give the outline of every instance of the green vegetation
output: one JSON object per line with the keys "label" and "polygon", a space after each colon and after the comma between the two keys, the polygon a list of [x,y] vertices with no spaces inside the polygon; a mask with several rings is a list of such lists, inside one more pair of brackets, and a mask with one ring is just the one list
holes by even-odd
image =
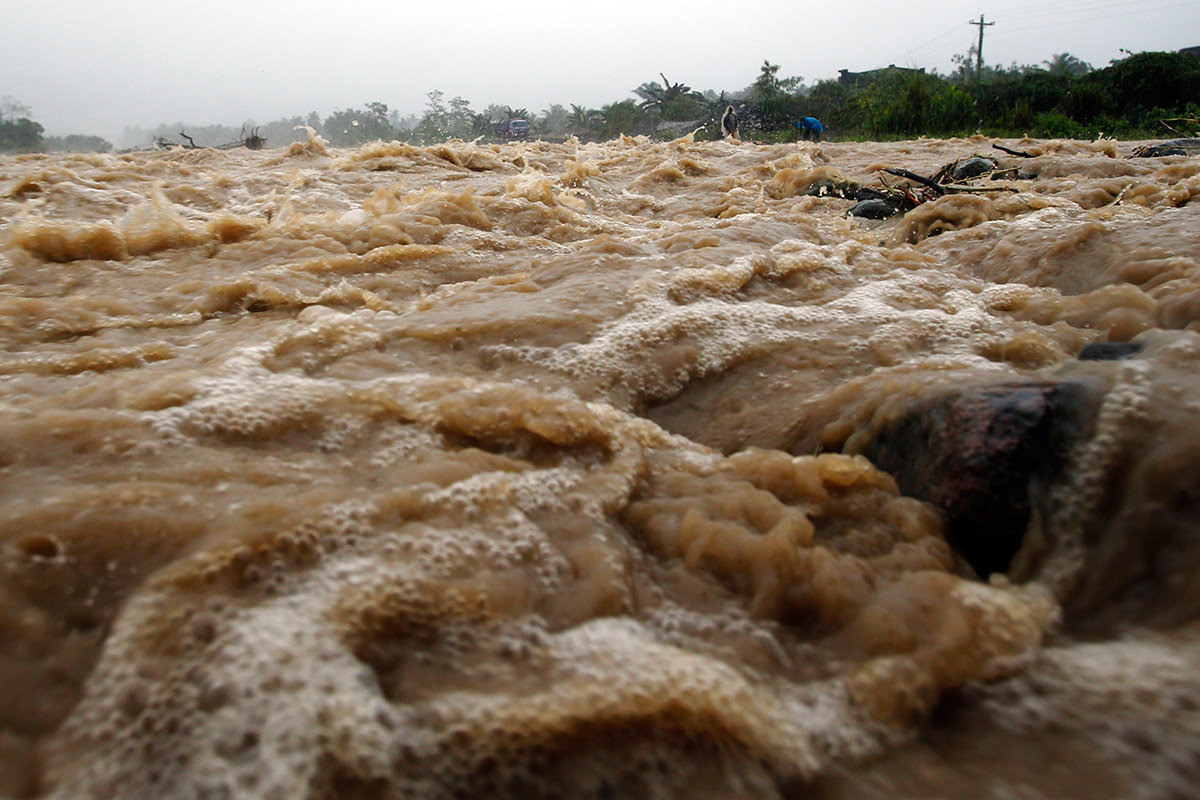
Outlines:
{"label": "green vegetation", "polygon": [[0,98],[0,152],[33,152],[42,149],[43,127],[30,119],[30,108],[7,95]]}
{"label": "green vegetation", "polygon": [[[240,129],[227,126],[162,125],[152,130],[126,129],[126,144],[185,143],[183,132],[200,147],[233,143],[253,128],[274,148],[307,137],[309,128],[337,146],[356,146],[379,138],[425,144],[451,139],[492,138],[495,124],[511,118],[528,119],[534,136],[560,140],[573,135],[587,141],[636,134],[670,139],[698,128],[697,139],[719,138],[718,121],[726,104],[738,107],[743,138],[765,141],[797,140],[796,120],[806,115],[822,119],[829,137],[849,140],[972,135],[1092,138],[1102,135],[1131,139],[1197,135],[1200,122],[1200,59],[1180,53],[1154,52],[1134,54],[1097,70],[1069,53],[1055,54],[1040,66],[978,67],[974,52],[954,56],[955,70],[951,75],[892,67],[805,86],[799,77],[779,77],[779,67],[765,60],[754,83],[737,92],[699,92],[660,73],[661,83],[651,80],[630,91],[636,99],[618,100],[599,109],[553,104],[538,116],[526,109],[494,104],[477,113],[461,96],[447,101],[440,90],[431,91],[423,114],[403,117],[383,103],[373,102],[360,109],[337,110],[323,118],[316,112],[261,124],[248,120]],[[0,103],[0,152],[111,150],[111,144],[95,136],[46,137],[27,107],[6,96]]]}
{"label": "green vegetation", "polygon": [[27,118],[21,118],[14,120],[0,120],[0,152],[35,152],[42,150],[43,140],[42,134],[44,129],[41,125]]}
{"label": "green vegetation", "polygon": [[43,137],[42,148],[45,152],[105,152],[113,150],[113,145],[102,137],[91,135],[72,134],[65,136],[51,136]]}
{"label": "green vegetation", "polygon": [[[948,78],[931,73],[884,69],[867,85],[848,90],[829,82],[818,84],[809,95],[809,112],[843,138],[904,138],[918,135],[935,136],[967,135],[977,132],[997,136],[1094,138],[1102,134],[1122,138],[1167,138],[1195,133],[1200,109],[1200,60],[1179,53],[1142,53],[1121,60],[1096,71],[1069,54],[1057,54],[1045,70],[1036,67],[986,68],[976,76],[971,59],[962,59],[959,71]],[[1161,123],[1171,119],[1180,121],[1171,130]]]}

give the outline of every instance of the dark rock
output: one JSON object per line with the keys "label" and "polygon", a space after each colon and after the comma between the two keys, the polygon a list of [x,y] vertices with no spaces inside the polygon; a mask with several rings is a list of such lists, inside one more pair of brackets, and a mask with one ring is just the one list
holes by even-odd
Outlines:
{"label": "dark rock", "polygon": [[884,219],[901,212],[904,200],[901,196],[886,193],[867,187],[862,187],[858,192],[855,198],[858,202],[847,211],[846,215],[873,219]]}
{"label": "dark rock", "polygon": [[1153,158],[1178,155],[1183,156],[1188,155],[1188,151],[1180,147],[1165,145],[1151,145],[1138,147],[1133,150],[1133,157],[1146,158]]}
{"label": "dark rock", "polygon": [[806,196],[853,198],[860,192],[860,185],[841,175],[827,175],[814,181],[801,193]]}
{"label": "dark rock", "polygon": [[992,159],[977,156],[960,161],[951,171],[951,177],[956,181],[966,180],[988,174],[997,169],[999,163]]}
{"label": "dark rock", "polygon": [[1078,355],[1079,360],[1119,360],[1131,358],[1143,351],[1144,347],[1140,342],[1095,342],[1085,346]]}
{"label": "dark rock", "polygon": [[893,216],[899,212],[898,204],[882,198],[876,199],[860,200],[846,212],[850,216],[872,219],[883,219]]}
{"label": "dark rock", "polygon": [[894,475],[903,493],[931,502],[946,513],[948,541],[981,576],[1007,571],[1023,540],[1036,502],[1060,475],[1069,446],[1090,426],[1101,392],[1082,382],[1009,384],[969,387],[923,400],[891,423],[866,447],[865,454],[882,469]]}
{"label": "dark rock", "polygon": [[861,201],[876,199],[883,200],[892,201],[894,196],[870,187],[861,187],[854,199]]}

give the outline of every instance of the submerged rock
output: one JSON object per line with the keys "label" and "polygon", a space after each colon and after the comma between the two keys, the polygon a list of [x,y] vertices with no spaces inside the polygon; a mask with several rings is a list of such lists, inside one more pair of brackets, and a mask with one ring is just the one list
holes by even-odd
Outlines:
{"label": "submerged rock", "polygon": [[900,212],[898,206],[883,199],[876,198],[859,201],[847,211],[847,215],[870,219],[884,219],[895,215]]}
{"label": "submerged rock", "polygon": [[1131,358],[1142,352],[1144,346],[1138,342],[1094,342],[1083,347],[1078,356],[1079,360],[1121,360]]}
{"label": "submerged rock", "polygon": [[848,210],[845,215],[871,219],[884,219],[895,215],[901,212],[903,203],[902,198],[894,194],[887,194],[865,187],[859,190],[855,198],[857,203]]}
{"label": "submerged rock", "polygon": [[1184,148],[1175,146],[1165,145],[1152,145],[1135,148],[1133,152],[1133,157],[1144,158],[1152,158],[1170,156],[1186,156],[1188,153]]}
{"label": "submerged rock", "polygon": [[1007,571],[1023,541],[1035,504],[1065,468],[1064,455],[1079,435],[1089,427],[1101,392],[1082,382],[1007,384],[969,387],[923,401],[885,427],[866,449],[866,454],[876,465],[894,475],[903,493],[934,503],[946,514],[948,541],[981,576]]}
{"label": "submerged rock", "polygon": [[989,158],[976,156],[959,162],[951,171],[951,177],[957,181],[966,180],[988,174],[998,168],[998,162]]}

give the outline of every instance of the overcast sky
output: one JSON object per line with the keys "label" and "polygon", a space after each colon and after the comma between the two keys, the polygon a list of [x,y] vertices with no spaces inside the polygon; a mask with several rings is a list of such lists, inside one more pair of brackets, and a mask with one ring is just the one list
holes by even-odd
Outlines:
{"label": "overcast sky", "polygon": [[985,17],[984,59],[989,64],[1039,63],[1066,51],[1100,68],[1127,51],[1174,50],[1200,44],[1200,0],[849,0],[813,2],[798,0],[499,0],[419,1],[345,0],[323,3],[299,0],[0,0],[0,93],[25,104],[49,134],[94,133],[117,143],[125,125],[240,123],[355,107],[377,100],[405,114],[422,112],[431,89],[467,99],[477,112],[494,102],[541,112],[551,103],[599,106],[632,97],[631,89],[662,74],[698,90],[735,91],[752,83],[765,59],[781,66],[780,76],[801,76],[806,83],[837,76],[839,68],[862,71],[892,64],[951,71],[953,54],[966,52],[979,34],[969,21]]}

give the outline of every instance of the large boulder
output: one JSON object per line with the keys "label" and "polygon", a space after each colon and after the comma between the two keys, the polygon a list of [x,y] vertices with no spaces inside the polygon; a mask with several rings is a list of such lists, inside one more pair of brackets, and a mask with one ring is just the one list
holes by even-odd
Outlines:
{"label": "large boulder", "polygon": [[890,421],[870,443],[864,453],[876,464],[893,475],[904,493],[930,502],[946,513],[948,541],[981,576],[1007,571],[1024,538],[1034,507],[1061,475],[1071,445],[1088,432],[1103,390],[1088,383],[1071,381],[988,385],[967,387],[922,400]]}
{"label": "large boulder", "polygon": [[955,181],[963,181],[989,174],[998,168],[998,163],[995,159],[984,157],[977,156],[955,163],[950,172],[951,178]]}

